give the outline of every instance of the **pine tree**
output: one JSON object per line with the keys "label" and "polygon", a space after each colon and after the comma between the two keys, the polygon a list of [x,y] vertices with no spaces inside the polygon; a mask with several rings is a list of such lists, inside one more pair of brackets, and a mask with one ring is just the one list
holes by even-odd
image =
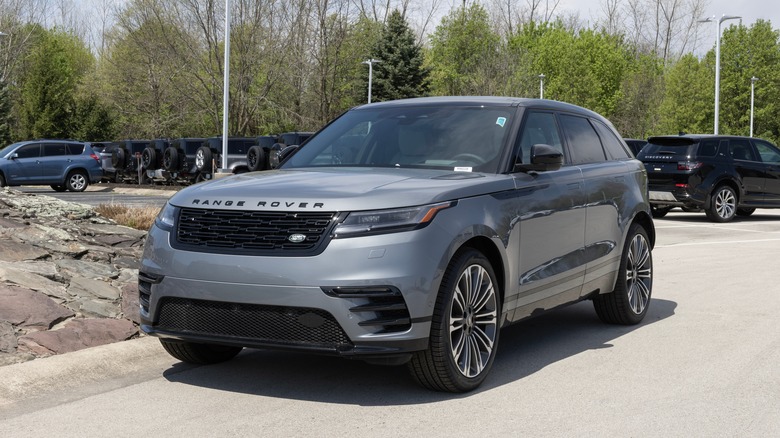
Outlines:
{"label": "pine tree", "polygon": [[398,10],[394,10],[390,15],[379,40],[373,51],[372,57],[381,61],[374,65],[372,92],[372,100],[380,101],[423,96],[427,94],[429,89],[429,69],[423,66],[424,58],[420,46],[415,43],[414,35],[403,16]]}

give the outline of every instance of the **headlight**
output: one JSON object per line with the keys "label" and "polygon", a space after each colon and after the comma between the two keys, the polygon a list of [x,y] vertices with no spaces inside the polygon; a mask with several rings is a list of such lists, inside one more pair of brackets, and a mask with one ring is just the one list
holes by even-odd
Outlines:
{"label": "headlight", "polygon": [[168,231],[173,230],[175,221],[175,216],[176,208],[169,203],[166,203],[159,213],[155,220],[155,224],[161,229]]}
{"label": "headlight", "polygon": [[454,206],[457,202],[445,202],[429,205],[397,209],[355,212],[350,213],[342,223],[336,226],[334,233],[334,238],[353,237],[361,235],[366,235],[405,231],[422,228],[428,225],[439,211]]}

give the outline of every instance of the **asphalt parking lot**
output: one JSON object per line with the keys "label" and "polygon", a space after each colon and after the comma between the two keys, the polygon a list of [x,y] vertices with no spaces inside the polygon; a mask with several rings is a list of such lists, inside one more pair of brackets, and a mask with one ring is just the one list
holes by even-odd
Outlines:
{"label": "asphalt parking lot", "polygon": [[482,387],[468,395],[435,394],[416,387],[403,368],[387,368],[339,359],[269,351],[245,351],[232,362],[209,367],[184,366],[166,355],[155,339],[146,338],[0,368],[0,436],[390,436],[682,436],[780,436],[780,288],[776,277],[780,260],[780,210],[758,210],[753,216],[726,224],[712,224],[701,214],[674,212],[656,221],[653,300],[645,322],[635,327],[601,325],[589,301],[554,311],[504,330],[493,372]]}

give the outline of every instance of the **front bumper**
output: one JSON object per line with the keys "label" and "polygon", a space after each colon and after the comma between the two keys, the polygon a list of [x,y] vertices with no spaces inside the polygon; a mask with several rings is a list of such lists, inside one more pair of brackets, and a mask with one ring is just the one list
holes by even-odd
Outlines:
{"label": "front bumper", "polygon": [[141,330],[151,335],[179,341],[232,345],[246,347],[303,350],[317,353],[366,358],[406,354],[427,348],[431,325],[431,315],[453,237],[432,225],[420,230],[374,236],[332,240],[320,255],[307,257],[275,257],[204,253],[173,249],[170,244],[170,233],[154,226],[150,229],[139,275]]}

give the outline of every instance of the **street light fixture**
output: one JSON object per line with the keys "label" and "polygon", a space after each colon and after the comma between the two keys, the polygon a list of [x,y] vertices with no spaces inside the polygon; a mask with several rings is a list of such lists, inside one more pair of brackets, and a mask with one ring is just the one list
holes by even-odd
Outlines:
{"label": "street light fixture", "polygon": [[540,74],[538,77],[540,78],[540,99],[544,99],[544,80],[545,76],[544,74]]}
{"label": "street light fixture", "polygon": [[750,137],[753,137],[754,117],[754,86],[755,82],[760,78],[758,78],[754,76],[750,78],[751,82],[751,92],[750,115]]}
{"label": "street light fixture", "polygon": [[382,62],[380,61],[382,60],[372,59],[374,58],[367,60],[362,62],[362,64],[367,64],[369,67],[368,90],[368,103],[371,103],[372,99],[371,100],[372,94],[372,78],[373,64]]}
{"label": "street light fixture", "polygon": [[723,14],[720,18],[714,16],[699,20],[697,22],[714,22],[717,24],[716,47],[716,66],[715,89],[715,104],[714,127],[714,133],[715,135],[719,134],[719,96],[720,74],[720,49],[721,27],[722,22],[731,19],[740,19],[740,16],[732,16]]}

